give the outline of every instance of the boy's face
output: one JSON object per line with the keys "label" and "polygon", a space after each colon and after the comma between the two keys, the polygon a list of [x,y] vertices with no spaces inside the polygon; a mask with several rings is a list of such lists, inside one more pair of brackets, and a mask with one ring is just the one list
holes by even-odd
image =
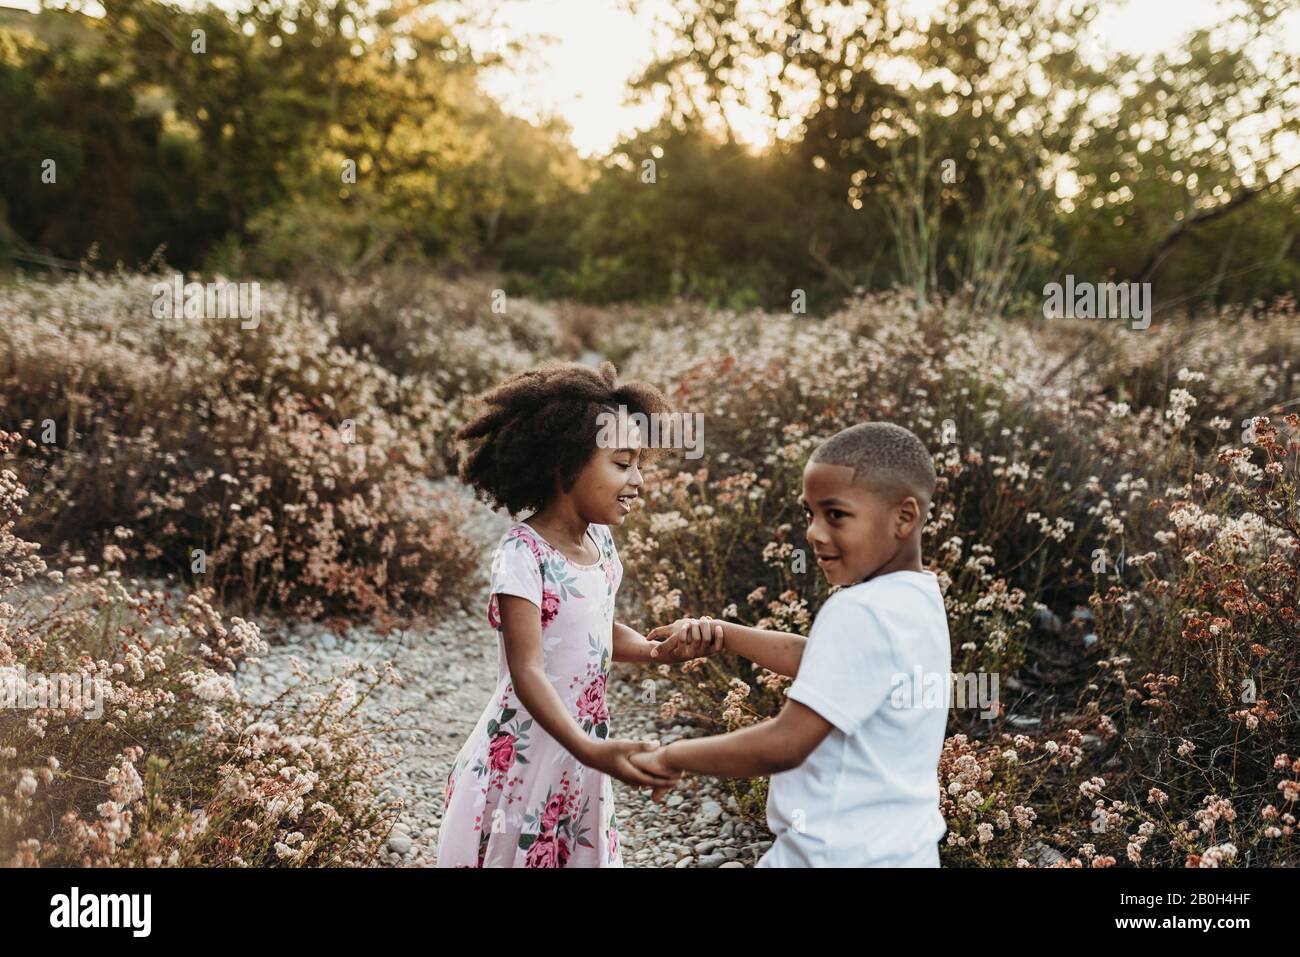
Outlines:
{"label": "boy's face", "polygon": [[571,494],[579,514],[586,522],[614,526],[621,525],[630,513],[643,481],[639,466],[641,447],[641,436],[636,426],[631,426],[627,433],[627,446],[619,448],[597,448],[576,478]]}
{"label": "boy's face", "polygon": [[853,483],[854,470],[848,466],[810,461],[804,469],[801,505],[808,520],[807,539],[824,574],[832,585],[849,585],[861,582],[875,575],[897,555],[903,541],[915,526],[912,520],[919,511],[915,498],[907,497],[900,503],[887,503],[881,496]]}

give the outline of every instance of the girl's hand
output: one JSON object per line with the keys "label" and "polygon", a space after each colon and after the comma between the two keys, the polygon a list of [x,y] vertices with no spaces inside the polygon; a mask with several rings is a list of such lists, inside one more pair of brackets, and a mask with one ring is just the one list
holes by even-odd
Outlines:
{"label": "girl's hand", "polygon": [[[635,766],[649,774],[674,774],[680,779],[681,771],[675,767],[671,761],[670,751],[669,747],[662,747],[657,750],[639,753],[632,756],[631,761]],[[671,786],[663,786],[653,788],[651,799],[654,803],[662,803]]]}
{"label": "girl's hand", "polygon": [[583,764],[612,776],[626,784],[642,787],[663,788],[671,787],[681,776],[681,772],[668,769],[657,769],[653,772],[643,770],[630,759],[633,754],[655,751],[659,747],[658,742],[649,742],[620,739],[593,742]]}
{"label": "girl's hand", "polygon": [[651,649],[651,657],[656,660],[676,662],[685,661],[714,654],[724,649],[724,625],[706,616],[698,619],[688,618],[680,619],[672,624],[655,628],[645,638],[662,643]]}

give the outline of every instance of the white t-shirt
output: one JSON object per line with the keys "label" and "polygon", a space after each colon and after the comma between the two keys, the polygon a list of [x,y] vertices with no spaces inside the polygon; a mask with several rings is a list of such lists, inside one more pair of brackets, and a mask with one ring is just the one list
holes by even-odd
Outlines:
{"label": "white t-shirt", "polygon": [[[786,695],[814,710],[835,727],[799,767],[771,776],[767,814],[776,841],[758,864],[763,867],[938,866],[937,843],[947,829],[939,810],[938,763],[945,735],[951,686],[951,654],[944,602],[934,574],[901,570],[846,588],[832,595],[817,614],[794,681]],[[930,695],[913,691],[928,686]]]}

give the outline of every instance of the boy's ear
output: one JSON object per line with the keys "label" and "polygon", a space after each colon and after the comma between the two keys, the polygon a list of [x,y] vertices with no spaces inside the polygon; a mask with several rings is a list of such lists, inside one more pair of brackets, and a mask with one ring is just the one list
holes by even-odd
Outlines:
{"label": "boy's ear", "polygon": [[906,537],[923,517],[919,501],[914,496],[906,496],[897,507],[898,529],[898,538]]}

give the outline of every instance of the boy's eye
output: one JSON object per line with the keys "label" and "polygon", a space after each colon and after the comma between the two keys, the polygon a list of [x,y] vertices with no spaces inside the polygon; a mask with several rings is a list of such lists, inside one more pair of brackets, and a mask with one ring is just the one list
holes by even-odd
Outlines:
{"label": "boy's eye", "polygon": [[847,513],[841,510],[836,509],[832,509],[827,512],[829,518],[836,519],[843,517],[847,517]]}

